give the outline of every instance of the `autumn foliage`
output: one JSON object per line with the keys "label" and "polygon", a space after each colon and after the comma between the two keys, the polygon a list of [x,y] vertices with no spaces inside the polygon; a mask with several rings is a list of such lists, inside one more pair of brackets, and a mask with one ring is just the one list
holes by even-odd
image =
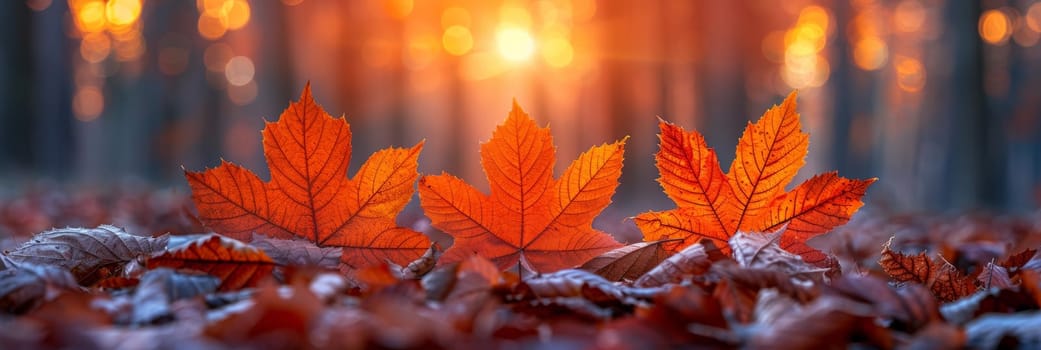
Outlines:
{"label": "autumn foliage", "polygon": [[202,172],[185,171],[201,220],[214,231],[242,240],[250,240],[254,232],[278,238],[301,238],[320,246],[343,247],[343,263],[357,267],[382,263],[385,258],[402,265],[421,255],[429,245],[428,239],[416,231],[396,226],[394,219],[412,197],[417,171],[417,161],[423,143],[407,149],[391,148],[379,151],[371,156],[352,179],[347,179],[346,174],[351,154],[351,132],[346,119],[329,116],[314,100],[308,85],[299,100],[284,111],[278,121],[268,123],[263,132],[264,153],[271,171],[271,181],[265,183],[249,170],[224,160],[219,167]]}
{"label": "autumn foliage", "polygon": [[443,258],[444,263],[459,261],[474,253],[486,257],[503,269],[519,264],[526,268],[540,272],[550,272],[577,265],[619,245],[612,237],[591,227],[594,217],[610,203],[621,172],[625,140],[594,147],[572,162],[560,179],[553,179],[555,151],[549,129],[540,127],[515,103],[505,122],[494,131],[492,139],[481,145],[481,160],[491,187],[491,195],[484,195],[462,180],[449,174],[422,177],[419,184],[422,206],[436,227],[452,235],[456,241]]}
{"label": "autumn foliage", "polygon": [[[861,216],[851,221],[873,179],[846,179],[831,171],[786,190],[804,163],[810,137],[801,131],[794,93],[745,129],[727,173],[701,134],[661,120],[657,162],[662,190],[678,207],[633,217],[646,240],[623,245],[591,223],[610,203],[619,183],[627,138],[595,146],[577,156],[559,177],[554,176],[557,155],[549,127],[542,127],[516,104],[478,151],[491,192],[482,193],[465,180],[446,173],[419,177],[417,170],[422,141],[411,148],[388,148],[373,153],[353,177],[346,177],[352,137],[347,119],[328,116],[306,86],[301,97],[261,131],[271,179],[265,182],[249,170],[229,162],[201,172],[184,171],[198,215],[164,212],[137,231],[106,225],[45,230],[0,257],[0,344],[14,348],[459,348],[548,347],[632,349],[661,348],[991,348],[1009,345],[1041,346],[1036,330],[1041,324],[1041,217],[990,221]],[[455,239],[446,251],[421,233],[395,223],[418,186],[420,207],[433,226]]]}
{"label": "autumn foliage", "polygon": [[875,179],[853,180],[840,177],[834,172],[814,176],[788,193],[784,190],[804,164],[809,142],[809,136],[802,132],[794,92],[780,105],[770,109],[756,123],[749,123],[738,143],[736,157],[727,173],[723,173],[714,150],[708,147],[703,136],[695,131],[689,132],[671,123],[660,121],[660,147],[656,160],[660,175],[659,182],[667,195],[678,205],[677,209],[661,212],[650,212],[639,215],[634,219],[647,240],[682,239],[668,246],[675,252],[705,237],[723,244],[738,231],[753,232],[770,232],[786,227],[781,239],[781,246],[813,263],[822,263],[828,259],[826,255],[807,245],[805,241],[844,223],[863,205],[861,198]]}

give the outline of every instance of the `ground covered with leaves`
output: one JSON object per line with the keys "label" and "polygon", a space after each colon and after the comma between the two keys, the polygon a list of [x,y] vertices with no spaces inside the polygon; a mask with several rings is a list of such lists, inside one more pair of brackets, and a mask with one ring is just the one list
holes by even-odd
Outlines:
{"label": "ground covered with leaves", "polygon": [[[309,88],[261,133],[271,179],[265,181],[246,168],[224,160],[214,169],[184,172],[191,194],[119,187],[102,194],[37,186],[0,200],[0,343],[11,348],[264,348],[552,348],[556,349],[749,348],[1041,348],[1041,226],[1041,214],[1020,217],[899,215],[867,211],[854,218],[873,179],[846,179],[831,171],[787,189],[804,163],[810,135],[802,133],[793,93],[747,126],[737,145],[736,158],[726,173],[700,133],[659,120],[658,181],[676,209],[646,212],[600,229],[592,223],[610,204],[621,174],[627,138],[593,147],[579,155],[558,178],[552,173],[557,160],[549,127],[540,127],[517,103],[478,152],[491,190],[487,195],[453,174],[420,175],[416,169],[424,144],[376,151],[348,178],[352,134],[345,118],[333,118],[316,103]],[[616,240],[620,232],[639,230],[644,240],[624,245]],[[418,189],[420,209],[401,214]]]}
{"label": "ground covered with leaves", "polygon": [[[834,253],[842,264],[842,271],[820,269],[779,248],[776,235],[736,234],[728,244],[733,256],[726,255],[708,239],[668,256],[661,242],[636,243],[604,254],[575,269],[525,276],[500,269],[481,255],[434,267],[435,250],[405,267],[386,263],[348,272],[340,262],[341,249],[319,248],[305,241],[258,238],[248,245],[216,234],[140,236],[112,226],[48,230],[2,255],[5,270],[0,271],[0,342],[11,348],[364,348],[460,348],[523,347],[640,349],[674,347],[736,348],[846,348],[855,344],[876,348],[1034,347],[1041,345],[1037,330],[1041,324],[1041,259],[1034,250],[1041,232],[1041,215],[1013,217],[965,216],[902,216],[865,214],[813,244]],[[2,227],[18,230],[9,216]]]}

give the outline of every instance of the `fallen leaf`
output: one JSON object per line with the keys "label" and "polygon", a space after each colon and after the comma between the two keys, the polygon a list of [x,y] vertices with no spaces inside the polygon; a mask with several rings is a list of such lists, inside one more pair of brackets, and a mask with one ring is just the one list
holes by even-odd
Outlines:
{"label": "fallen leaf", "polygon": [[911,283],[898,287],[893,287],[884,279],[871,275],[860,275],[848,274],[839,277],[826,286],[829,292],[834,292],[850,299],[872,305],[874,315],[888,324],[889,328],[911,334],[930,324],[941,320],[938,304],[932,294],[924,287],[918,284]]}
{"label": "fallen leaf", "polygon": [[1005,259],[1000,265],[1008,271],[1010,276],[1014,276],[1018,274],[1021,269],[1036,255],[1037,251],[1036,249],[1027,249],[1015,254],[1014,254]]}
{"label": "fallen leaf", "polygon": [[1012,347],[1024,349],[1041,347],[1041,332],[1036,331],[1041,328],[1041,312],[1034,311],[1032,312],[1023,312],[1012,314],[990,314],[984,315],[968,323],[965,327],[966,347],[976,349],[994,349]]}
{"label": "fallen leaf", "polygon": [[131,297],[133,306],[130,323],[137,326],[166,323],[174,320],[174,315],[171,303],[178,300],[215,292],[220,284],[220,280],[213,276],[198,274],[181,274],[167,268],[158,268],[147,272],[141,277],[141,281]]}
{"label": "fallen leaf", "polygon": [[[870,322],[870,312],[867,306],[845,299],[825,295],[804,306],[793,304],[792,309],[767,323],[757,322],[753,325],[748,333],[749,337],[744,347],[756,349],[773,348],[783,343],[785,348],[798,349],[844,349],[849,344],[836,344],[837,339],[855,339],[862,332],[861,327],[881,327]],[[885,348],[892,346],[889,339],[867,339],[874,347]]]}
{"label": "fallen leaf", "polygon": [[[638,309],[635,318],[638,327],[650,327],[653,335],[661,337],[672,348],[680,348],[694,344],[704,345],[708,348],[735,348],[739,346],[737,337],[727,329],[727,323],[718,299],[698,288],[692,288],[684,286],[671,286],[667,291],[656,296],[651,304]],[[625,322],[626,318],[619,321]]]}
{"label": "fallen leaf", "polygon": [[662,212],[647,212],[634,217],[646,240],[681,239],[678,243],[668,246],[675,253],[705,237],[723,245],[738,231],[772,232],[787,224],[788,229],[780,242],[782,248],[803,257],[807,262],[819,265],[827,263],[827,255],[806,245],[805,241],[845,223],[862,206],[861,197],[876,179],[858,180],[844,179],[833,172],[814,176],[788,193],[784,190],[802,166],[808,149],[808,134],[802,133],[793,92],[778,106],[771,108],[755,123],[749,123],[738,143],[736,155],[728,173],[723,173],[714,150],[708,148],[703,136],[695,131],[689,132],[671,123],[660,121],[660,149],[655,158],[660,175],[658,180],[666,194],[679,208]]}
{"label": "fallen leaf", "polygon": [[[641,287],[655,287],[662,286],[669,283],[678,283],[686,278],[701,275],[708,271],[711,266],[713,261],[706,251],[706,245],[701,243],[697,243],[688,246],[681,251],[670,256],[654,267],[634,282],[634,286]],[[711,244],[712,240],[707,240],[702,243]]]}
{"label": "fallen leaf", "polygon": [[886,273],[894,280],[898,282],[916,282],[925,286],[939,299],[944,302],[949,302],[970,295],[977,290],[973,278],[962,273],[941,256],[931,260],[924,251],[915,255],[909,256],[891,249],[892,237],[883,247],[879,264]]}
{"label": "fallen leaf", "polygon": [[911,349],[959,349],[966,348],[966,336],[964,330],[958,327],[948,324],[938,323],[931,323],[922,330],[914,334],[913,338],[909,340],[904,348]]}
{"label": "fallen leaf", "polygon": [[401,271],[400,267],[395,267],[385,263],[378,265],[372,265],[359,269],[352,270],[348,279],[354,284],[360,287],[362,293],[370,294],[396,284],[401,281]]}
{"label": "fallen leaf", "polygon": [[982,271],[977,277],[977,281],[980,287],[985,289],[996,288],[1008,288],[1013,285],[1007,269],[1000,265],[995,265],[992,261],[986,265]]}
{"label": "fallen leaf", "polygon": [[219,290],[224,291],[234,290],[246,287],[256,286],[259,281],[270,276],[276,264],[264,252],[256,248],[219,235],[211,235],[194,241],[186,246],[167,251],[148,260],[147,264],[150,270],[160,267],[193,270],[209,274],[221,279]]}
{"label": "fallen leaf", "polygon": [[342,262],[354,268],[381,263],[388,259],[399,264],[405,264],[420,256],[430,243],[425,236],[413,230],[396,226],[395,217],[405,206],[414,192],[413,184],[417,176],[417,158],[423,146],[422,142],[411,148],[391,148],[377,151],[363,164],[354,178],[347,180],[346,174],[351,153],[351,131],[345,119],[331,117],[313,100],[309,84],[304,90],[299,102],[291,103],[277,122],[268,122],[262,133],[265,156],[271,171],[271,181],[265,183],[249,170],[224,160],[218,167],[201,172],[185,171],[201,221],[217,232],[240,240],[250,240],[254,232],[281,239],[304,238],[319,246],[334,246],[343,248]]}
{"label": "fallen leaf", "polygon": [[432,243],[426,252],[420,257],[400,269],[400,274],[402,279],[419,279],[431,271],[436,265],[442,253],[441,247],[436,243]]}
{"label": "fallen leaf", "polygon": [[0,312],[11,314],[22,314],[34,309],[45,302],[55,298],[62,291],[75,291],[80,287],[69,272],[59,267],[47,265],[39,265],[26,263],[16,267],[0,270]]}
{"label": "fallen leaf", "polygon": [[249,307],[207,324],[204,331],[208,337],[238,348],[305,348],[307,344],[311,344],[309,334],[319,320],[322,309],[321,301],[305,287],[283,286],[270,286],[258,290],[255,296],[247,302]]}
{"label": "fallen leaf", "polygon": [[294,239],[279,239],[257,234],[254,234],[250,245],[260,249],[279,265],[288,266],[315,266],[330,269],[338,269],[344,249],[333,247],[320,247],[306,240]]}
{"label": "fallen leaf", "polygon": [[419,183],[421,205],[435,227],[453,236],[454,244],[443,255],[442,264],[459,261],[474,253],[487,257],[502,270],[516,266],[529,267],[537,272],[550,272],[575,266],[602,253],[620,246],[612,237],[591,227],[592,219],[609,204],[621,173],[625,140],[594,147],[581,155],[567,169],[559,180],[552,179],[555,153],[549,128],[540,128],[514,101],[513,108],[505,122],[497,127],[490,140],[481,145],[481,162],[491,186],[491,195],[485,195],[459,178],[446,174],[422,177]]}
{"label": "fallen leaf", "polygon": [[50,230],[39,234],[13,251],[4,255],[15,264],[33,264],[57,266],[69,270],[81,285],[89,286],[109,277],[124,277],[125,268],[130,263],[166,249],[168,235],[156,238],[137,236],[126,233],[123,229],[109,225],[102,225],[95,228],[67,228]]}
{"label": "fallen leaf", "polygon": [[784,233],[783,227],[780,231],[772,233],[754,233],[738,232],[730,238],[729,243],[732,250],[734,259],[741,267],[752,268],[772,269],[785,272],[790,275],[808,278],[817,281],[823,281],[824,275],[829,270],[812,266],[803,261],[802,257],[780,248],[779,239]]}
{"label": "fallen leaf", "polygon": [[617,302],[625,296],[621,288],[600,276],[583,270],[567,269],[552,273],[533,277],[522,281],[515,291],[516,297],[521,300],[566,297],[581,297],[595,303],[606,303]]}
{"label": "fallen leaf", "polygon": [[641,242],[628,245],[606,252],[586,262],[578,268],[599,275],[610,281],[636,280],[652,269],[668,257],[667,250],[662,246],[669,241],[655,241],[651,242]]}

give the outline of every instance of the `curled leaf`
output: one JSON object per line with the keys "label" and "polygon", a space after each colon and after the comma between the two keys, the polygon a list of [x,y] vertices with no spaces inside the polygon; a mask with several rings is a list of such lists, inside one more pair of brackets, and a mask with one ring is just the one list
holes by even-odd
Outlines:
{"label": "curled leaf", "polygon": [[335,247],[319,247],[308,241],[295,239],[279,239],[257,234],[253,234],[251,245],[264,251],[277,264],[285,266],[315,266],[330,269],[336,269],[340,264],[343,249]]}
{"label": "curled leaf", "polygon": [[701,243],[696,243],[685,248],[681,251],[667,258],[635,281],[634,286],[641,287],[656,287],[671,283],[677,283],[681,281],[685,278],[701,275],[708,271],[711,266],[713,261],[705,249],[716,249],[711,241],[706,240]]}
{"label": "curled leaf", "polygon": [[109,277],[124,277],[125,268],[130,263],[166,249],[168,235],[156,238],[137,236],[126,233],[123,229],[109,225],[102,225],[95,228],[71,228],[55,229],[38,234],[30,241],[25,243],[17,249],[5,255],[13,264],[36,264],[57,266],[69,270],[81,285],[89,286]]}
{"label": "curled leaf", "polygon": [[909,256],[891,249],[893,237],[884,245],[879,263],[883,270],[898,282],[915,282],[926,286],[940,301],[949,302],[970,295],[977,289],[972,278],[963,274],[946,260],[939,256],[935,259],[930,259],[925,252]]}
{"label": "curled leaf", "polygon": [[151,269],[162,267],[199,271],[215,276],[221,279],[219,290],[226,291],[252,286],[256,286],[259,281],[270,276],[276,264],[263,251],[234,240],[217,235],[211,235],[195,241],[183,247],[171,250],[150,259],[147,266]]}
{"label": "curled leaf", "polygon": [[606,252],[586,262],[579,268],[599,275],[610,281],[636,280],[652,269],[668,257],[668,253],[664,246],[667,240],[661,240],[650,242],[641,242],[628,245]]}
{"label": "curled leaf", "polygon": [[426,252],[422,256],[411,262],[406,266],[401,269],[401,279],[419,279],[432,270],[436,265],[438,260],[442,253],[440,245],[433,242]]}
{"label": "curled leaf", "polygon": [[23,314],[56,297],[60,291],[75,290],[79,287],[72,275],[67,271],[56,266],[30,264],[26,263],[14,268],[0,270],[0,312],[15,314]]}

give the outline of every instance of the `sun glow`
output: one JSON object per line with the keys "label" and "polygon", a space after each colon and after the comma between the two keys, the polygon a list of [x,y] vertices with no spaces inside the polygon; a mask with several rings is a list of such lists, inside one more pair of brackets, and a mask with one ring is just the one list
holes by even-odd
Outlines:
{"label": "sun glow", "polygon": [[533,37],[528,31],[518,28],[505,28],[499,30],[496,35],[496,40],[499,53],[508,61],[517,62],[527,61],[532,57],[535,51],[535,42]]}

